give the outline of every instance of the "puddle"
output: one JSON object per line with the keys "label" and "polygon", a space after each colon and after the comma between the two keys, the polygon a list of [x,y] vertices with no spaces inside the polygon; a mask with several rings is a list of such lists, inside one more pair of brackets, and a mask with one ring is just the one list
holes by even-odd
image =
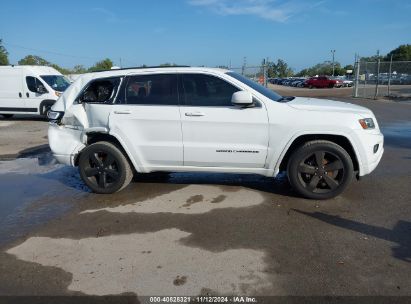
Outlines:
{"label": "puddle", "polygon": [[409,138],[411,141],[411,122],[405,122],[403,123],[398,123],[390,124],[382,126],[382,132],[385,136],[390,137],[394,137]]}
{"label": "puddle", "polygon": [[0,206],[0,245],[1,245],[23,236],[29,232],[35,227],[59,216],[71,209],[74,205],[78,196],[84,194],[81,182],[75,169],[57,164],[49,153],[45,153],[35,157],[18,159],[7,161],[0,161],[0,191],[1,195]]}
{"label": "puddle", "polygon": [[382,133],[384,134],[385,140],[385,144],[388,146],[398,147],[400,148],[411,149],[411,122],[404,122],[402,123],[396,123],[384,125],[381,128]]}

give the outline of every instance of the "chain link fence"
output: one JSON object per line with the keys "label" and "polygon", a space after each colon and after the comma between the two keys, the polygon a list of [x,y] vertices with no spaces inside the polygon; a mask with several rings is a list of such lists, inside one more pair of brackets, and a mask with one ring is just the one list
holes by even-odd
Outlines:
{"label": "chain link fence", "polygon": [[268,81],[267,72],[267,68],[266,64],[261,66],[252,66],[234,67],[230,67],[229,69],[246,77],[267,87]]}
{"label": "chain link fence", "polygon": [[377,99],[379,98],[402,99],[411,99],[411,61],[379,61],[369,62],[360,60],[356,62],[355,69],[355,82],[353,94],[354,97]]}

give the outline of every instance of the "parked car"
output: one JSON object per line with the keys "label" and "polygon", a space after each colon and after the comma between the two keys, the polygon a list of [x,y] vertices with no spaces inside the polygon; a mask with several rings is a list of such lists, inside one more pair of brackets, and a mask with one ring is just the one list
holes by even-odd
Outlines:
{"label": "parked car", "polygon": [[287,78],[283,78],[278,80],[277,84],[282,85],[284,85],[286,81],[287,83],[288,79]]}
{"label": "parked car", "polygon": [[332,88],[337,85],[341,85],[338,82],[338,80],[332,79],[329,78],[324,76],[319,76],[321,77],[314,77],[310,78],[305,82],[305,86],[311,89],[312,88]]}
{"label": "parked car", "polygon": [[346,87],[351,87],[355,84],[354,83],[353,81],[348,79],[344,79],[343,82],[343,86]]}
{"label": "parked car", "polygon": [[228,70],[205,68],[170,67],[117,70],[85,74],[69,87],[54,105],[49,113],[50,123],[48,134],[50,147],[56,159],[63,164],[78,166],[81,178],[96,193],[111,193],[121,190],[129,184],[134,172],[144,173],[160,171],[251,173],[274,178],[280,171],[287,171],[290,183],[302,196],[315,199],[327,199],[340,194],[352,180],[353,175],[362,176],[370,173],[376,168],[383,154],[383,138],[374,115],[369,109],[351,104],[329,100],[295,97],[283,97],[243,76]]}
{"label": "parked car", "polygon": [[305,82],[305,79],[299,78],[298,79],[294,79],[291,84],[291,86],[296,87],[298,87]]}
{"label": "parked car", "polygon": [[52,67],[42,66],[0,66],[0,114],[7,118],[11,117],[15,114],[32,114],[45,115],[49,109],[59,97],[62,93],[70,84],[68,80],[60,73]]}
{"label": "parked car", "polygon": [[303,88],[305,87],[305,83],[306,79],[305,79],[301,80],[301,81],[297,83],[296,87]]}
{"label": "parked car", "polygon": [[335,88],[339,88],[344,87],[344,82],[341,78],[335,77],[329,77],[330,80],[334,80],[335,81],[334,86]]}

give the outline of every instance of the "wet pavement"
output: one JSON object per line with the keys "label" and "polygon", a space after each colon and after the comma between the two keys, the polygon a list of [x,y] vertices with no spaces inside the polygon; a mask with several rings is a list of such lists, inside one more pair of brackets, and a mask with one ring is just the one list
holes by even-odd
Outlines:
{"label": "wet pavement", "polygon": [[275,179],[251,175],[207,174],[189,174],[179,173],[138,175],[133,183],[122,192],[111,195],[98,195],[89,193],[80,180],[76,169],[56,164],[48,152],[42,151],[13,160],[0,162],[0,295],[106,295],[110,294],[163,295],[231,294],[258,295],[411,295],[411,186],[411,105],[381,102],[355,101],[372,109],[378,118],[386,140],[385,153],[381,163],[373,174],[351,184],[341,196],[327,201],[315,201],[299,198],[289,186],[285,175]]}

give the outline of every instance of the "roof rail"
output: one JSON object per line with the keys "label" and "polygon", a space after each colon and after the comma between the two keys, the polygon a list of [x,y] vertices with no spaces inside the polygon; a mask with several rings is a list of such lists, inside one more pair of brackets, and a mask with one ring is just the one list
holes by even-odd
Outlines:
{"label": "roof rail", "polygon": [[113,69],[101,70],[93,72],[94,73],[102,72],[113,71],[125,70],[136,69],[144,69],[161,68],[177,68],[190,67],[192,66],[182,65],[175,65],[173,66],[149,66],[141,67],[143,66],[137,67],[129,67],[125,68]]}

